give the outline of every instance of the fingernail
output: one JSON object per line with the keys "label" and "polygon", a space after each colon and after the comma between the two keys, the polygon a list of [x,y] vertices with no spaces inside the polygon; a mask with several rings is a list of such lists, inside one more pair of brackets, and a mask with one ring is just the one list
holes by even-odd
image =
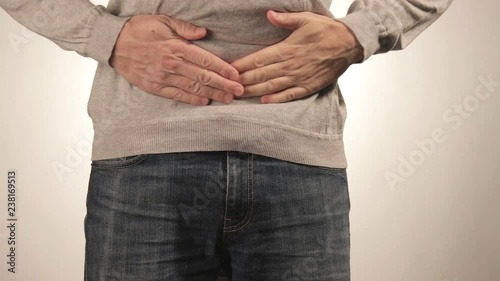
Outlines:
{"label": "fingernail", "polygon": [[224,102],[229,104],[230,103],[233,101],[233,95],[227,94],[225,95],[224,96]]}
{"label": "fingernail", "polygon": [[233,93],[234,95],[239,96],[243,95],[244,91],[244,88],[241,86],[236,86],[235,88],[234,86]]}

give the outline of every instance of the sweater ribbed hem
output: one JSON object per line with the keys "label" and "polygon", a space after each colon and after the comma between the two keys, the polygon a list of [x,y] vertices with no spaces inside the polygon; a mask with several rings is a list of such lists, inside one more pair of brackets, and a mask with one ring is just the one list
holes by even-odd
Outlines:
{"label": "sweater ribbed hem", "polygon": [[347,164],[343,144],[342,135],[326,135],[309,132],[287,126],[224,118],[218,118],[178,120],[154,124],[150,124],[133,128],[107,128],[101,131],[95,127],[92,160],[98,160],[144,154],[170,153],[204,151],[237,151],[257,154],[282,160],[308,165],[335,168],[346,168]]}

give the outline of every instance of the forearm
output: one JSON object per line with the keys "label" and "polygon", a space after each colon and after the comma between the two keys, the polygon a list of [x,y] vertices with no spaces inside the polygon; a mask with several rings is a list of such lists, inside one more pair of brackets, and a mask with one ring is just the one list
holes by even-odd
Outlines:
{"label": "forearm", "polygon": [[355,0],[351,6],[346,17],[338,19],[349,27],[356,36],[364,50],[364,56],[363,61],[369,58],[371,55],[405,48],[423,31],[435,21],[451,4],[453,0]]}
{"label": "forearm", "polygon": [[127,18],[120,18],[112,15],[107,12],[104,7],[93,5],[89,0],[74,0],[70,1],[64,0],[0,0],[0,7],[21,24],[36,33],[43,36],[52,41],[65,50],[70,50],[78,53],[83,56],[90,57],[100,62],[108,64],[116,39],[121,29]]}

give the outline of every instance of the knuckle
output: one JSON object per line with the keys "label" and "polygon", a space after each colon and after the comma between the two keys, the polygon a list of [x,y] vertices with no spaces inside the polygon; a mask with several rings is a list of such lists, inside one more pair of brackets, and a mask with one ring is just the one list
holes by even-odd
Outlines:
{"label": "knuckle", "polygon": [[175,100],[180,101],[182,100],[183,94],[181,90],[174,90],[173,96]]}
{"label": "knuckle", "polygon": [[182,58],[189,57],[189,56],[192,52],[191,46],[189,43],[177,40],[170,40],[173,42],[169,43],[167,52],[178,58]]}
{"label": "knuckle", "polygon": [[199,82],[197,81],[192,81],[191,83],[190,81],[188,88],[190,92],[196,94],[200,93],[201,89],[201,86]]}
{"label": "knuckle", "polygon": [[286,94],[286,100],[288,101],[295,100],[297,96],[295,92],[293,91],[288,91]]}
{"label": "knuckle", "polygon": [[267,82],[267,89],[265,89],[269,92],[273,92],[277,89],[278,85],[277,81],[275,80],[271,80]]}
{"label": "knuckle", "polygon": [[165,88],[161,88],[156,91],[152,92],[155,95],[166,98],[170,98],[168,92]]}
{"label": "knuckle", "polygon": [[174,71],[174,72],[179,69],[180,65],[180,62],[172,59],[168,59],[163,62],[163,67],[167,70]]}
{"label": "knuckle", "polygon": [[171,40],[170,41],[162,43],[162,51],[168,54],[172,54],[180,52],[183,52],[183,48],[180,48],[179,44],[176,44],[175,41]]}
{"label": "knuckle", "polygon": [[168,79],[169,74],[163,71],[159,71],[155,72],[152,76],[153,76],[157,78],[158,79],[163,81]]}
{"label": "knuckle", "polygon": [[182,22],[182,28],[184,32],[187,32],[192,33],[196,31],[196,27],[193,25],[186,22]]}
{"label": "knuckle", "polygon": [[262,69],[256,69],[255,75],[255,79],[256,79],[258,83],[262,83],[268,80],[267,77],[267,72]]}
{"label": "knuckle", "polygon": [[174,100],[181,101],[183,94],[181,90],[179,89],[175,89],[170,92],[169,97]]}
{"label": "knuckle", "polygon": [[262,67],[264,64],[264,58],[260,55],[258,55],[254,58],[253,63],[255,67]]}
{"label": "knuckle", "polygon": [[208,70],[204,69],[203,70],[199,72],[197,76],[197,80],[204,85],[206,85],[210,84],[212,80],[212,76]]}
{"label": "knuckle", "polygon": [[294,46],[286,46],[281,48],[279,48],[277,53],[279,58],[285,60],[292,58],[296,52],[299,50]]}
{"label": "knuckle", "polygon": [[284,65],[283,70],[290,72],[291,71],[298,71],[296,70],[300,69],[300,65],[298,63],[294,62],[289,62]]}
{"label": "knuckle", "polygon": [[213,62],[213,58],[209,55],[202,55],[200,59],[200,60],[199,64],[203,67],[207,68],[211,66],[212,66]]}

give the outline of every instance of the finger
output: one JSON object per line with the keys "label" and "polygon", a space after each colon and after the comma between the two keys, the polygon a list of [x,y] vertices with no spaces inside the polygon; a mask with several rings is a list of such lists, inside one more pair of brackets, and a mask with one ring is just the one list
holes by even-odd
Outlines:
{"label": "finger", "polygon": [[257,84],[248,86],[245,87],[245,92],[243,95],[243,97],[261,96],[279,92],[294,86],[294,81],[289,77],[280,77],[275,79],[269,80],[264,83]]}
{"label": "finger", "polygon": [[213,100],[225,103],[230,103],[234,100],[234,96],[218,89],[213,88],[202,84],[198,81],[187,78],[182,76],[176,75],[170,75],[162,81],[160,82],[169,85],[174,86],[183,90],[187,92],[201,97],[205,97]]}
{"label": "finger", "polygon": [[172,87],[164,87],[157,92],[156,95],[181,102],[193,105],[206,105],[210,102],[208,98],[202,97],[189,93],[178,88]]}
{"label": "finger", "polygon": [[293,87],[295,88],[290,88],[278,93],[271,94],[267,95],[261,97],[261,103],[267,104],[268,103],[282,103],[291,101],[299,99],[308,95],[308,93],[306,89],[301,87]]}
{"label": "finger", "polygon": [[207,32],[206,28],[197,26],[187,22],[172,18],[166,15],[159,15],[158,17],[160,21],[161,21],[171,29],[177,34],[183,38],[187,40],[198,40],[203,38],[206,36]]}
{"label": "finger", "polygon": [[217,56],[214,55],[193,44],[187,43],[189,44],[181,44],[173,46],[169,46],[171,52],[176,56],[199,66],[203,68],[208,69],[217,73],[221,75],[226,78],[230,79],[237,82],[239,78],[239,74],[238,70]]}
{"label": "finger", "polygon": [[297,30],[307,22],[307,13],[280,13],[270,10],[267,13],[267,17],[272,24],[278,27],[285,28],[291,30]]}
{"label": "finger", "polygon": [[206,86],[197,81],[188,78],[183,76],[162,72],[148,72],[139,76],[143,87],[148,92],[155,92],[164,87],[174,87],[179,88],[187,92],[201,97],[205,97],[219,102],[230,103],[234,100],[234,96],[223,91],[209,86]]}
{"label": "finger", "polygon": [[203,85],[212,87],[223,91],[230,94],[237,95],[241,95],[244,90],[242,85],[234,81],[225,78],[219,75],[214,72],[207,69],[200,68],[200,67],[191,63],[180,60],[170,59],[165,61],[163,65],[165,71],[169,73],[180,75],[199,82]]}
{"label": "finger", "polygon": [[286,61],[288,62],[277,63],[260,68],[250,70],[240,74],[240,79],[239,81],[243,86],[256,84],[263,83],[269,80],[284,76],[292,76],[300,67],[296,62],[290,61]]}
{"label": "finger", "polygon": [[265,48],[235,61],[230,64],[234,67],[241,73],[254,69],[263,67],[291,59],[297,50],[297,46],[293,46],[283,43],[279,43],[266,48]]}

